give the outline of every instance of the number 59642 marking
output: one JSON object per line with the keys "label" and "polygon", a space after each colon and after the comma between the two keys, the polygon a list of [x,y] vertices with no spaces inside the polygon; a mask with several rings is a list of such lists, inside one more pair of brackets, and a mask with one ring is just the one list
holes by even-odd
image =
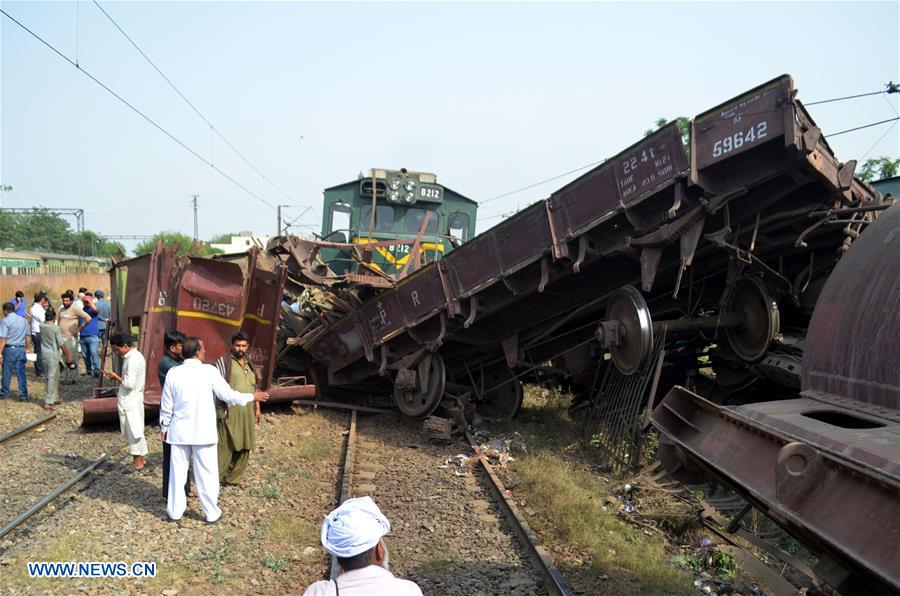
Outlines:
{"label": "number 59642 marking", "polygon": [[715,158],[740,148],[745,144],[749,144],[764,138],[767,136],[767,122],[763,121],[754,126],[749,127],[746,132],[740,131],[715,142],[711,156]]}

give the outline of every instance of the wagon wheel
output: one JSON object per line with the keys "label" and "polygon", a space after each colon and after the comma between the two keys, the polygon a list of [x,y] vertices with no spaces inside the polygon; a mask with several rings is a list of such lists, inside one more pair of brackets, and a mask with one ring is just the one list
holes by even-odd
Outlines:
{"label": "wagon wheel", "polygon": [[498,366],[484,371],[484,382],[485,392],[483,396],[484,400],[479,406],[478,412],[486,418],[498,420],[510,420],[515,417],[521,407],[523,399],[523,386],[515,377],[513,371],[504,366]]}
{"label": "wagon wheel", "polygon": [[632,286],[626,285],[614,292],[610,298],[606,313],[606,319],[620,322],[620,343],[610,349],[612,359],[618,369],[625,375],[632,375],[641,368],[649,356],[653,343],[653,329],[649,309],[646,302],[640,292]]}
{"label": "wagon wheel", "polygon": [[421,373],[417,375],[415,388],[403,388],[395,384],[394,393],[394,400],[398,408],[404,415],[412,417],[422,417],[431,414],[437,407],[443,398],[446,380],[445,367],[441,356],[436,352],[427,357],[431,362],[427,365],[428,371],[427,387],[421,388]]}

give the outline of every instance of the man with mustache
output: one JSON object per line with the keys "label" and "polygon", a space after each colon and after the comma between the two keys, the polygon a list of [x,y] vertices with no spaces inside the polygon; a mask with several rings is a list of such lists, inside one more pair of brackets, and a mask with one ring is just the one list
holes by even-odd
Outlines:
{"label": "man with mustache", "polygon": [[[220,483],[227,485],[239,485],[243,488],[249,486],[243,478],[249,465],[250,451],[256,447],[255,428],[260,422],[260,406],[258,401],[244,405],[229,405],[226,410],[223,404],[217,404],[218,458]],[[230,356],[224,356],[216,362],[224,378],[228,380],[231,388],[242,393],[254,393],[259,380],[258,371],[253,368],[248,358],[249,344],[249,336],[241,330],[231,337],[232,349]]]}

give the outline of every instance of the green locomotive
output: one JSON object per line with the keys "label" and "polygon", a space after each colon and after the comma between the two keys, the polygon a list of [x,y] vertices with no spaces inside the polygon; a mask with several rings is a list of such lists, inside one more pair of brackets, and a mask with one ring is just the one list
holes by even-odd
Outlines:
{"label": "green locomotive", "polygon": [[[369,267],[394,278],[398,278],[427,263],[437,260],[475,235],[477,202],[437,182],[437,176],[430,173],[376,168],[355,180],[324,189],[323,219],[321,234],[322,240],[334,243],[373,246]],[[336,274],[356,271],[356,264],[351,257],[349,248],[322,248],[320,255]]]}

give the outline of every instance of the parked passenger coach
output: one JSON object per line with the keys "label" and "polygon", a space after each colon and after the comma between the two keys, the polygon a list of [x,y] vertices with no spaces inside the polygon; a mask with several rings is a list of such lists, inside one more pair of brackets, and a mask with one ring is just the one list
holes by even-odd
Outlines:
{"label": "parked passenger coach", "polygon": [[[325,188],[321,239],[337,244],[372,245],[374,249],[369,267],[392,277],[399,277],[410,268],[417,237],[419,241],[419,260],[422,265],[437,260],[475,235],[477,202],[437,182],[437,176],[431,173],[373,168],[367,177],[361,174],[357,180]],[[321,250],[320,255],[337,275],[355,271],[358,265],[351,257],[349,248],[334,247]]]}

